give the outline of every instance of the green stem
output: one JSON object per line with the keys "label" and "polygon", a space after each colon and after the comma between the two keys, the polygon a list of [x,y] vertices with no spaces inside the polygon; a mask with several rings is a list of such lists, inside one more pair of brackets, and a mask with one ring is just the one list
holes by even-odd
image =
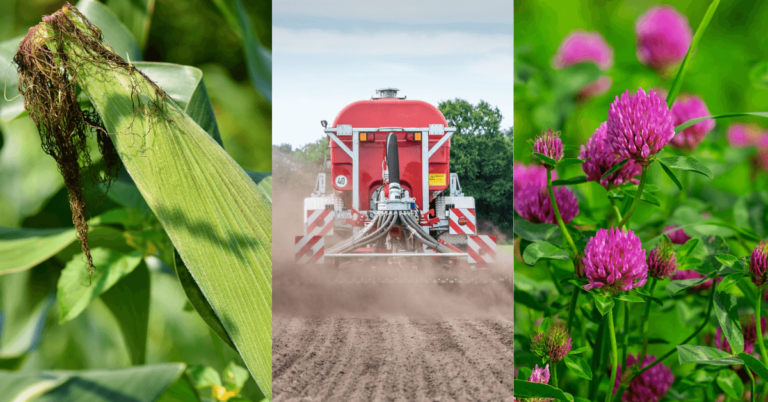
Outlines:
{"label": "green stem", "polygon": [[611,204],[616,218],[616,222],[620,222],[622,219],[621,213],[615,202],[616,201],[612,198],[609,198],[609,200]]}
{"label": "green stem", "polygon": [[[645,358],[647,351],[649,339],[649,328],[648,319],[652,302],[649,298],[646,303],[644,314],[642,318],[641,327],[643,334],[643,345],[640,356],[638,361],[641,365]],[[653,278],[651,282],[650,292],[651,296],[657,283],[657,279]]]}
{"label": "green stem", "polygon": [[575,316],[575,311],[579,296],[581,292],[581,288],[575,285],[573,292],[569,309],[568,317],[567,326],[569,333],[570,333],[573,320]]}
{"label": "green stem", "polygon": [[614,325],[613,318],[613,313],[612,309],[608,311],[606,318],[608,323],[608,334],[610,338],[611,344],[611,373],[608,390],[606,397],[605,402],[611,402],[613,395],[613,390],[617,374],[618,358],[617,345]]}
{"label": "green stem", "polygon": [[758,291],[756,297],[756,304],[755,308],[756,312],[756,325],[757,339],[760,351],[764,364],[768,364],[768,353],[764,344],[762,330],[761,315],[762,301],[762,297],[765,288],[763,284],[763,286],[758,287]]}
{"label": "green stem", "polygon": [[557,279],[555,274],[554,269],[551,264],[547,260],[546,265],[551,277],[554,284],[557,290],[560,295],[564,295],[565,293],[561,285]]}
{"label": "green stem", "polygon": [[755,401],[757,397],[755,393],[756,390],[754,377],[751,372],[751,370],[747,367],[746,366],[746,371],[750,379],[751,385],[751,389],[750,402],[751,402]]}
{"label": "green stem", "polygon": [[642,171],[636,195],[628,211],[619,224],[618,227],[620,229],[627,223],[629,219],[632,215],[641,197],[643,190],[647,177],[647,172],[651,164],[647,164],[649,165],[642,166]]}
{"label": "green stem", "polygon": [[[701,325],[687,338],[683,341],[680,345],[686,344],[694,338],[708,324],[709,319],[713,306],[714,294],[715,290],[713,285],[713,287],[710,297],[708,309],[706,314]],[[639,375],[656,365],[660,363],[668,357],[678,351],[676,347],[669,351],[664,355],[647,366],[638,371],[632,378],[633,379],[638,375]],[[713,284],[716,282],[717,276],[713,280]]]}
{"label": "green stem", "polygon": [[551,385],[556,388],[558,387],[557,367],[557,363],[552,363],[550,371],[551,375],[551,379],[550,384]]}
{"label": "green stem", "polygon": [[549,193],[550,199],[557,222],[573,253],[574,263],[578,255],[578,250],[567,229],[562,219],[556,200],[552,184],[551,175],[552,170],[548,168],[547,171],[547,185]]}
{"label": "green stem", "polygon": [[605,329],[605,320],[601,320],[597,330],[597,335],[593,350],[591,369],[593,374],[593,378],[590,384],[590,400],[595,400],[595,397],[600,380],[600,376],[598,374],[601,369],[601,360],[603,352],[603,340]]}
{"label": "green stem", "polygon": [[623,302],[624,308],[624,326],[622,340],[623,338],[622,357],[622,362],[626,361],[628,345],[629,321],[629,302]]}

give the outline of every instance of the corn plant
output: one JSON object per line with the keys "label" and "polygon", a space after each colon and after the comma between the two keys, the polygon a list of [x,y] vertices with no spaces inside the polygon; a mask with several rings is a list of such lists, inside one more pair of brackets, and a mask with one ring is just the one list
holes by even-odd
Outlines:
{"label": "corn plant", "polygon": [[[147,28],[139,20],[129,31],[104,4],[83,0],[76,7],[67,5],[30,30],[25,38],[0,45],[0,61],[16,63],[19,95],[0,105],[0,113],[8,126],[30,118],[38,130],[44,151],[53,157],[67,189],[74,227],[36,229],[0,227],[0,276],[3,280],[3,310],[11,325],[1,327],[0,368],[17,368],[39,343],[47,311],[56,304],[61,325],[77,318],[98,298],[111,311],[121,329],[134,368],[121,371],[52,372],[45,376],[34,374],[2,374],[0,388],[8,395],[44,394],[43,400],[61,400],[63,394],[76,399],[91,383],[147,401],[172,397],[196,402],[208,387],[214,400],[227,400],[238,396],[250,373],[267,399],[271,396],[271,176],[245,171],[224,151],[200,70],[187,66],[141,62],[140,44]],[[221,341],[238,352],[248,371],[231,364],[224,373],[224,381],[211,382],[196,375],[201,370],[181,364],[144,366],[147,344],[150,283],[149,269],[175,272],[192,306]],[[12,314],[19,295],[8,291],[21,281],[30,282],[29,270],[57,272],[57,264],[63,264],[54,296],[45,296],[26,314]],[[255,57],[254,86],[263,88],[271,81],[262,51]],[[248,40],[253,40],[241,3],[237,12]],[[115,207],[102,211],[103,202]]]}

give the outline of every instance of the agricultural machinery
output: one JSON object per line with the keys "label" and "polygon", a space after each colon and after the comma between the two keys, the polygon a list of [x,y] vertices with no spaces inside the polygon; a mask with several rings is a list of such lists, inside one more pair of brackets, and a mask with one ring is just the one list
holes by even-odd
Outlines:
{"label": "agricultural machinery", "polygon": [[330,154],[329,165],[331,190],[326,188],[326,173],[318,173],[314,191],[304,202],[304,235],[295,238],[296,262],[311,264],[333,263],[337,265],[361,259],[377,259],[397,263],[410,258],[431,258],[444,265],[476,269],[496,261],[496,237],[478,234],[474,198],[463,195],[457,174],[450,172],[450,140],[456,129],[437,108],[428,103],[397,96],[397,88],[377,89],[377,96],[348,105],[338,115],[332,125],[321,122],[329,141]]}

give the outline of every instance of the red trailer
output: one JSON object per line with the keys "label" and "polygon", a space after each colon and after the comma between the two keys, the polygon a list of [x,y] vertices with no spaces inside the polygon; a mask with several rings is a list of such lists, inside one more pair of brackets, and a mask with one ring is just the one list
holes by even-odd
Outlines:
{"label": "red trailer", "polygon": [[473,197],[463,196],[457,175],[450,172],[450,139],[456,129],[436,107],[425,102],[397,96],[398,89],[386,88],[377,91],[378,95],[370,100],[357,101],[344,108],[329,128],[326,120],[321,123],[329,138],[331,193],[326,192],[326,173],[319,173],[314,193],[304,203],[305,234],[296,238],[296,261],[303,263],[339,262],[363,258],[391,258],[422,257],[433,258],[447,264],[460,265],[465,262],[472,268],[495,261],[496,236],[479,235],[477,229]]}

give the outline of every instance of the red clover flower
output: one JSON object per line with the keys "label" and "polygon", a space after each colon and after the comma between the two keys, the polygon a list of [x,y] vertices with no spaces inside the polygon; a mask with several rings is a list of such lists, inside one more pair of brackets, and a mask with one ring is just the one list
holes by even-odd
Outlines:
{"label": "red clover flower", "polygon": [[[674,382],[674,376],[669,367],[662,363],[659,363],[636,377],[630,382],[629,386],[622,396],[622,402],[658,402],[665,396],[672,386]],[[613,391],[615,395],[620,386],[621,370],[621,365],[619,365]],[[632,354],[628,354],[626,364],[628,368],[638,363],[638,358]],[[645,367],[656,361],[656,357],[651,355],[647,355],[642,363],[641,368]]]}
{"label": "red clover flower", "polygon": [[764,285],[768,279],[768,242],[762,240],[753,251],[751,255],[749,268],[753,283],[759,287]]}
{"label": "red clover flower", "polygon": [[552,327],[545,332],[537,332],[532,339],[531,344],[531,349],[534,354],[545,359],[550,363],[555,364],[563,360],[570,351],[572,347],[572,340],[566,327],[558,324]]}
{"label": "red clover flower", "polygon": [[608,230],[602,228],[589,240],[586,246],[584,259],[586,276],[590,282],[582,288],[586,290],[601,289],[603,293],[613,295],[620,291],[628,291],[634,288],[642,287],[647,281],[648,270],[645,255],[640,239],[630,230],[622,230],[615,227]]}
{"label": "red clover flower", "polygon": [[632,159],[641,164],[647,164],[649,159],[660,151],[674,137],[674,127],[672,115],[665,102],[652,90],[647,93],[640,88],[635,95],[630,95],[628,89],[621,97],[617,96],[611,105],[608,113],[607,132],[607,143],[609,148],[623,159],[627,158]]}
{"label": "red clover flower", "polygon": [[[674,103],[671,110],[673,115],[674,123],[675,127],[689,120],[702,117],[710,116],[710,112],[702,99],[694,95],[681,95]],[[714,129],[716,122],[712,119],[708,119],[697,123],[676,134],[670,142],[672,146],[690,151],[694,150],[703,140],[706,135]]]}
{"label": "red clover flower", "polygon": [[[540,134],[534,141],[533,146],[533,151],[544,155],[552,159],[556,162],[559,162],[563,157],[563,146],[560,137],[560,132],[555,132],[550,129],[547,129]],[[549,165],[545,162],[535,157],[536,160],[546,167],[550,169],[555,167]]]}
{"label": "red clover flower", "polygon": [[610,149],[607,143],[607,122],[603,122],[586,144],[581,146],[580,159],[591,158],[582,164],[582,167],[587,176],[587,180],[599,182],[604,188],[608,189],[612,186],[619,186],[627,182],[639,183],[634,177],[641,173],[641,168],[635,161],[631,160],[615,172],[603,180],[602,176],[616,164],[621,161],[620,157]]}
{"label": "red clover flower", "polygon": [[[529,221],[535,223],[544,223],[557,224],[557,222],[551,202],[547,187],[542,187],[537,183],[530,183],[523,185],[514,192],[514,209],[520,216]],[[565,224],[570,223],[579,212],[579,208],[578,201],[572,191],[562,186],[558,186],[553,188],[554,195],[562,218]]]}
{"label": "red clover flower", "polygon": [[693,34],[687,19],[674,8],[670,6],[652,7],[637,20],[635,27],[637,39],[637,55],[642,64],[648,65],[663,73],[670,67],[682,62],[692,41]]}
{"label": "red clover flower", "polygon": [[677,262],[675,252],[672,243],[667,237],[663,236],[659,244],[650,253],[647,264],[648,264],[648,275],[659,280],[663,280],[672,276],[676,272],[677,266]]}

